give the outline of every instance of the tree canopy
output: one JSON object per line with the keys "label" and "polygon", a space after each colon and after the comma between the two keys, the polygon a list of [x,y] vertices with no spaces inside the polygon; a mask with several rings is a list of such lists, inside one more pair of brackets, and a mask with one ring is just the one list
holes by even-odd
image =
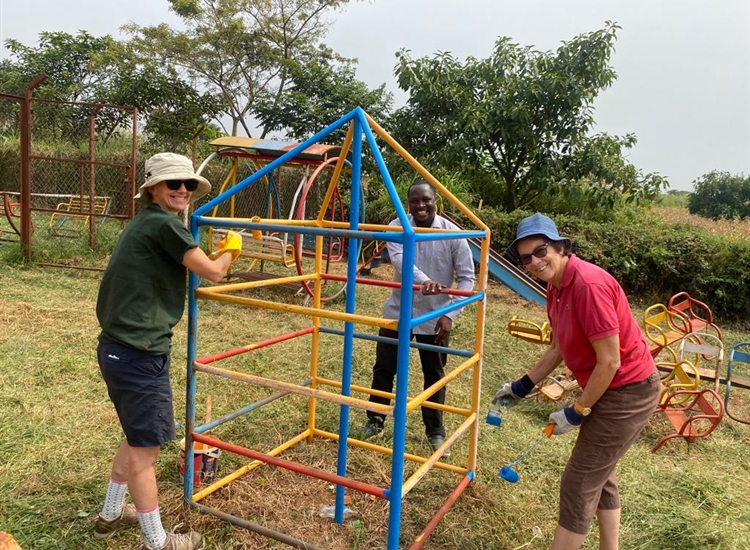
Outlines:
{"label": "tree canopy", "polygon": [[[111,36],[95,37],[85,31],[79,31],[76,36],[63,32],[42,32],[36,46],[26,46],[13,39],[4,42],[12,56],[0,63],[0,89],[7,93],[21,95],[30,81],[42,73],[48,77],[35,91],[35,98],[71,102],[104,103],[133,107],[139,110],[142,126],[146,133],[174,141],[189,140],[196,130],[210,121],[217,112],[217,102],[209,95],[198,91],[181,79],[171,67],[136,61],[127,45],[115,41]],[[48,106],[39,102],[35,108],[35,130],[54,139],[74,139],[83,135],[88,124],[86,111],[68,106]],[[132,119],[126,111],[106,110],[96,116],[97,131],[105,140],[121,125],[129,125]],[[6,122],[6,126],[15,126],[15,122]],[[10,110],[5,116],[15,116]]]}
{"label": "tree canopy", "polygon": [[716,220],[737,218],[744,219],[750,217],[750,176],[739,174],[734,175],[727,172],[713,171],[698,178],[694,183],[694,189],[688,198],[688,209],[692,213]]}
{"label": "tree canopy", "polygon": [[174,29],[165,24],[148,27],[129,25],[125,27],[133,37],[131,44],[142,58],[172,66],[182,75],[210,93],[220,102],[222,113],[232,118],[232,128],[227,131],[235,136],[241,127],[249,137],[254,133],[250,119],[254,105],[259,102],[275,104],[281,96],[290,78],[288,62],[302,62],[318,45],[328,28],[327,14],[346,5],[350,0],[169,0],[172,9],[182,20],[185,30]]}
{"label": "tree canopy", "polygon": [[[377,120],[383,120],[389,115],[393,96],[385,90],[385,84],[371,91],[364,82],[356,79],[354,63],[350,60],[339,58],[326,48],[321,48],[317,55],[304,63],[290,61],[287,66],[289,82],[286,87],[277,97],[260,100],[253,108],[253,112],[267,131],[276,131],[283,130],[288,137],[301,140],[310,136],[358,106],[362,108]],[[343,140],[345,130],[341,130],[336,134],[327,139],[331,141]]]}
{"label": "tree canopy", "polygon": [[590,135],[594,126],[593,103],[600,92],[611,85],[617,76],[609,63],[619,26],[609,22],[603,29],[578,36],[562,45],[554,52],[542,52],[515,44],[507,37],[498,39],[491,55],[483,60],[471,57],[462,62],[446,52],[414,60],[408,50],[400,50],[395,71],[400,88],[411,94],[406,105],[394,113],[390,126],[403,145],[430,165],[461,173],[473,182],[486,204],[510,211],[519,208],[534,208],[556,197],[558,205],[566,202],[637,201],[656,197],[666,181],[656,174],[644,175],[622,158],[622,151],[635,145],[635,136]]}

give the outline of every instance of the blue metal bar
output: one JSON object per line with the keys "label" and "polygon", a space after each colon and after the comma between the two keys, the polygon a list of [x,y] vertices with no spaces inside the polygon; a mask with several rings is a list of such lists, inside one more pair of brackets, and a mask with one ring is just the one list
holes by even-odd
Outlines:
{"label": "blue metal bar", "polygon": [[196,218],[199,226],[223,227],[268,230],[292,233],[328,236],[339,236],[350,239],[371,240],[378,240],[392,242],[402,242],[402,233],[397,231],[379,232],[375,232],[329,228],[321,228],[309,226],[292,225],[288,225],[272,223],[266,223],[228,219]]}
{"label": "blue metal bar", "polygon": [[[241,416],[249,412],[289,394],[291,392],[285,391],[281,391],[273,394],[248,405],[217,419],[197,427],[192,432],[200,434],[211,430],[216,427]],[[300,384],[302,386],[308,386],[313,382],[309,377]]]}
{"label": "blue metal bar", "polygon": [[293,159],[310,146],[316,143],[335,131],[342,127],[348,122],[354,118],[359,110],[361,113],[361,108],[357,107],[329,126],[325,128],[291,150],[265,166],[260,170],[252,174],[245,179],[199,208],[191,216],[201,216],[245,188],[273,171],[280,166]]}
{"label": "blue metal bar", "polygon": [[[388,494],[389,506],[388,550],[398,550],[399,544],[403,491],[405,441],[406,431],[406,410],[408,386],[410,343],[411,336],[409,328],[411,323],[411,315],[413,295],[413,268],[402,269],[401,276],[401,288],[398,337],[397,368],[394,413],[394,425],[393,448],[390,490]],[[406,229],[411,227],[407,224],[404,228],[404,239],[402,266],[414,266],[415,246],[415,233]]]}
{"label": "blue metal bar", "polygon": [[[358,231],[361,194],[362,125],[361,116],[353,118],[353,134],[351,180],[350,216],[349,225],[353,231]],[[356,298],[356,283],[359,243],[358,238],[354,238],[349,241],[347,263],[347,286],[345,311],[350,314],[355,314]],[[344,327],[344,339],[341,395],[351,396],[352,364],[354,335],[354,322],[346,321]],[[350,407],[342,403],[340,407],[339,440],[338,445],[337,472],[339,476],[345,477],[347,471],[349,419]],[[334,518],[337,523],[343,524],[345,508],[345,487],[338,484],[336,488],[335,509]]]}
{"label": "blue metal bar", "polygon": [[[197,357],[198,310],[195,292],[200,283],[200,277],[190,270],[188,280],[188,342],[186,372],[186,387],[185,432],[186,436],[185,459],[185,473],[183,481],[183,500],[188,503],[192,501],[194,472],[194,447],[192,436],[195,425],[196,378],[193,363]],[[190,230],[194,240],[199,243],[199,228],[191,217],[190,224]]]}
{"label": "blue metal bar", "polygon": [[486,231],[482,230],[460,230],[462,231],[430,232],[415,232],[417,236],[417,241],[447,240],[454,239],[487,238]]}
{"label": "blue metal bar", "polygon": [[410,226],[407,214],[401,203],[401,199],[399,196],[383,158],[380,152],[376,141],[362,110],[358,108],[357,114],[360,118],[367,141],[377,165],[378,169],[383,180],[390,199],[396,211],[396,215],[402,227],[406,227]]}
{"label": "blue metal bar", "polygon": [[467,306],[475,302],[481,301],[484,297],[484,292],[479,292],[471,296],[455,302],[450,303],[442,307],[426,313],[418,317],[411,319],[411,328],[430,320],[438,318],[447,313]]}
{"label": "blue metal bar", "polygon": [[[459,356],[469,358],[473,356],[475,352],[422,343],[411,341],[410,348],[418,349],[440,353]],[[394,345],[398,345],[398,339],[376,335],[355,332],[353,336],[358,339],[386,343]],[[319,331],[323,333],[341,336],[344,335],[344,331],[324,327],[320,327]]]}

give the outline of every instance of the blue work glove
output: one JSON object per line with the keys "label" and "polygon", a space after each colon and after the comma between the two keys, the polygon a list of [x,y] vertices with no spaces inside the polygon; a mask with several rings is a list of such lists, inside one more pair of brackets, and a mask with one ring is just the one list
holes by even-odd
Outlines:
{"label": "blue work glove", "polygon": [[499,404],[508,408],[516,405],[522,399],[532,391],[535,385],[531,380],[528,375],[524,375],[521,379],[505,384],[498,389],[492,400],[493,405]]}
{"label": "blue work glove", "polygon": [[553,432],[554,435],[562,435],[580,426],[584,418],[584,416],[577,411],[574,406],[569,406],[550,414],[549,418],[549,422],[555,424]]}

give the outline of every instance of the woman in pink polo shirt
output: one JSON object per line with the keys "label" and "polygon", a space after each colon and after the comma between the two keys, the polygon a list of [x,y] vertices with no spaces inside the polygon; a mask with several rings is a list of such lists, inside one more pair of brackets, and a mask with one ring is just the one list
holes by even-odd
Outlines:
{"label": "woman in pink polo shirt", "polygon": [[561,479],[559,517],[551,550],[577,550],[584,541],[594,515],[598,518],[601,550],[616,550],[618,546],[620,515],[621,509],[615,472],[615,465],[637,438],[657,405],[660,389],[659,376],[639,326],[632,315],[626,295],[617,281],[604,270],[573,255],[570,240],[560,236],[554,222],[546,216],[537,213],[522,220],[517,228],[517,237],[508,250],[531,274],[547,283],[547,312],[552,331],[552,343],[530,371],[518,380],[503,385],[493,398],[509,406],[515,405],[562,362],[570,369],[584,392],[574,404],[551,414],[548,421],[555,424],[554,434],[559,435],[580,427],[576,444]]}

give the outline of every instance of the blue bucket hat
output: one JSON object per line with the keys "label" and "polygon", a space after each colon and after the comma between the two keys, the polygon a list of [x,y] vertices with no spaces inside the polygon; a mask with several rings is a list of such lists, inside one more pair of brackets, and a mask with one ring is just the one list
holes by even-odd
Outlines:
{"label": "blue bucket hat", "polygon": [[559,242],[561,241],[565,243],[566,247],[570,247],[571,243],[570,239],[561,236],[554,222],[548,217],[540,213],[536,213],[521,220],[518,226],[517,231],[516,238],[507,249],[506,253],[516,260],[518,260],[517,243],[524,238],[536,235],[543,235],[551,241]]}

